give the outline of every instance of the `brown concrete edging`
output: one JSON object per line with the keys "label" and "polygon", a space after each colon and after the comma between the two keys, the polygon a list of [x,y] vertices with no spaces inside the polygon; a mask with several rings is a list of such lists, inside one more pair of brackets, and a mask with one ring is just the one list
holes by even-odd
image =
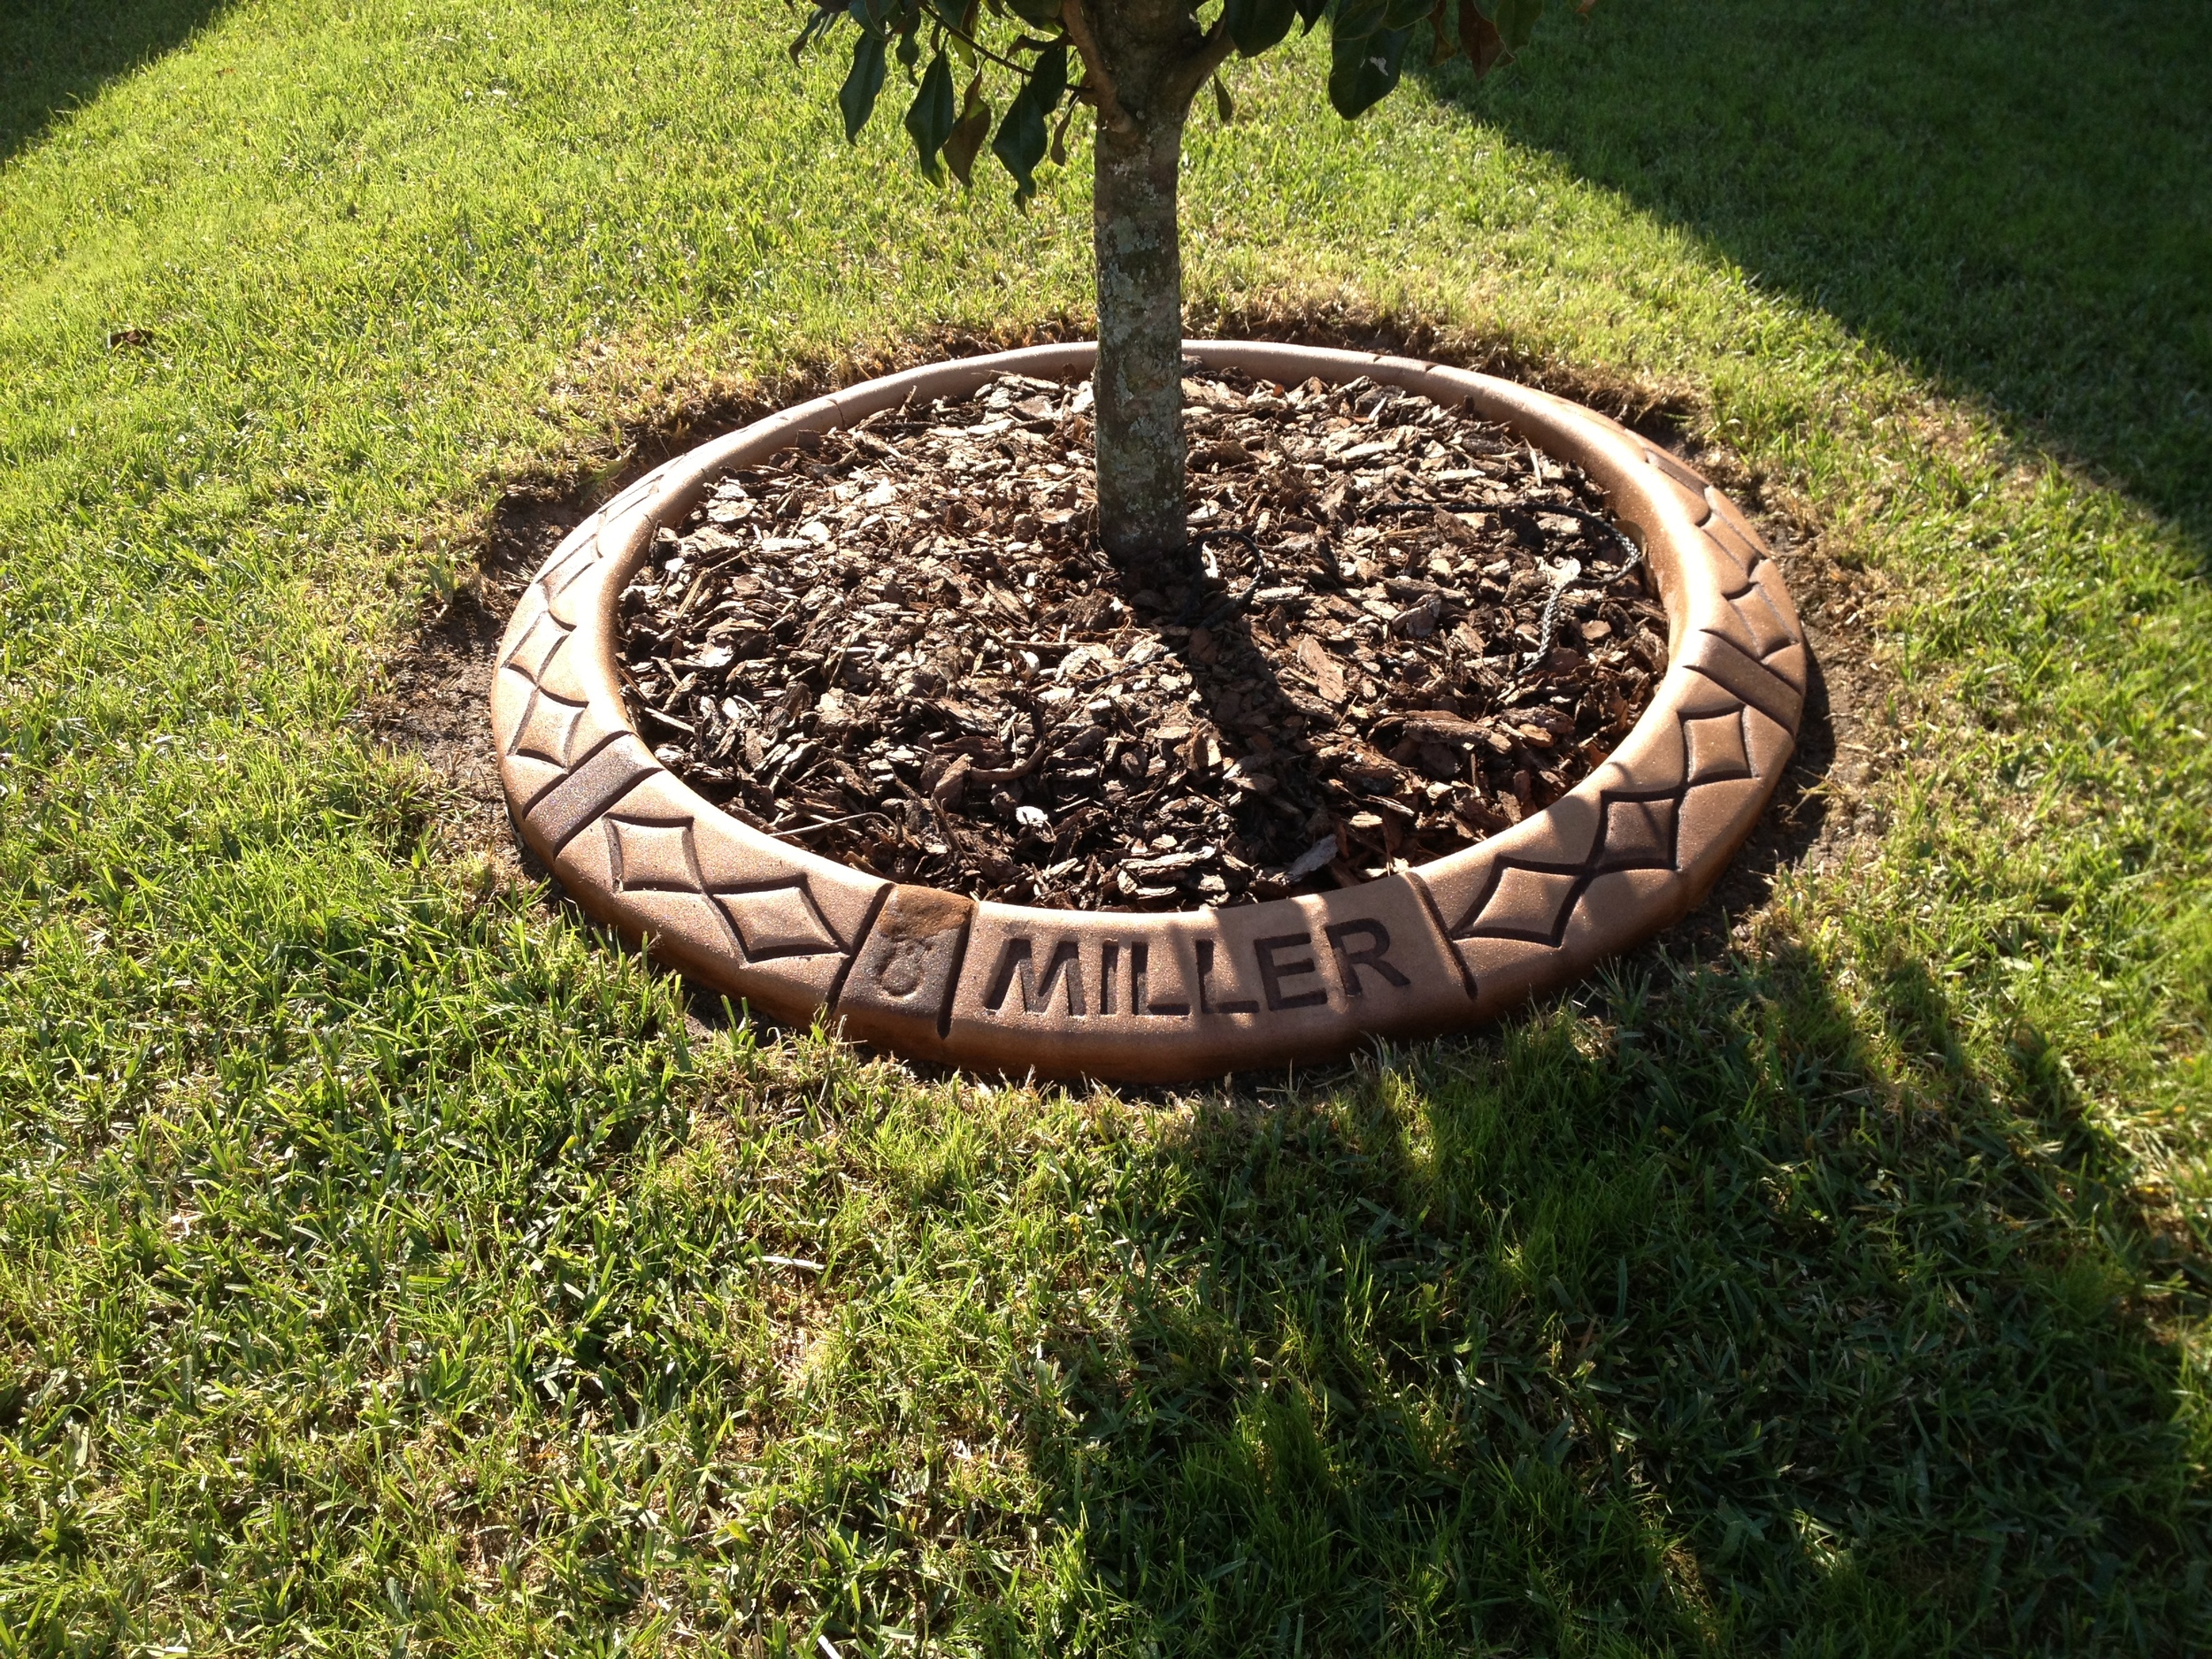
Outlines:
{"label": "brown concrete edging", "polygon": [[703,985],[792,1022],[825,1014],[848,1034],[912,1056],[1015,1073],[1168,1082],[1340,1056],[1368,1036],[1417,1037],[1492,1018],[1681,918],[1703,895],[1755,822],[1792,752],[1807,687],[1807,645],[1778,568],[1743,515],[1692,469],[1592,410],[1494,378],[1409,359],[1265,342],[1187,342],[1190,356],[1280,381],[1370,378],[1471,408],[1589,472],[1643,544],[1670,619],[1670,665],[1651,705],[1616,752],[1559,802],[1495,837],[1404,873],[1325,895],[1180,913],[1041,911],[888,883],[744,826],[678,782],[626,723],[615,667],[619,595],[659,526],[680,521],[718,475],[906,398],[962,394],[1005,372],[1057,378],[1089,371],[1092,344],[1058,344],[927,365],[801,404],[677,457],[640,480],[571,532],[526,590],[499,649],[491,708],[503,788],[520,833],[586,910]]}

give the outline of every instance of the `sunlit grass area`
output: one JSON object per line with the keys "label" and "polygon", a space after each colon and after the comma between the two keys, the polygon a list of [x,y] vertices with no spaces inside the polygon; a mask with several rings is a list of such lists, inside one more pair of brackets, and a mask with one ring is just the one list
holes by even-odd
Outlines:
{"label": "sunlit grass area", "polygon": [[1249,1654],[2185,1652],[2211,1627],[2212,695],[2212,117],[2201,95],[2212,19],[2189,6],[1629,0],[1549,19],[1524,62],[1479,86],[1447,70],[1348,127],[1327,111],[1311,50],[1232,68],[1240,120],[1193,126],[1185,213],[1194,314],[1385,332],[1683,411],[1675,436],[1765,514],[1855,703],[1756,904],[1494,1030],[1317,1073],[1170,1094],[946,1079],[703,1008],[464,834],[450,780],[376,733],[382,677],[472,572],[491,510],[520,482],[611,483],[653,422],[948,336],[1079,326],[1089,299],[1084,155],[1021,215],[998,177],[965,196],[922,180],[893,121],[844,144],[831,63],[783,55],[797,15],[765,3],[119,4],[0,14],[0,1653],[307,1651]]}

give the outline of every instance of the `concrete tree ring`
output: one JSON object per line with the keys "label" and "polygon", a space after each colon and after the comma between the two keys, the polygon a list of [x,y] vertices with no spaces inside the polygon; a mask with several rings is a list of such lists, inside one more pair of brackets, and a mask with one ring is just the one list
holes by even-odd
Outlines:
{"label": "concrete tree ring", "polygon": [[527,587],[500,645],[490,702],[503,785],[519,833],[586,910],[706,987],[790,1022],[823,1018],[851,1036],[911,1056],[998,1072],[1171,1082],[1340,1056],[1369,1037],[1414,1038],[1490,1019],[1678,920],[1707,892],[1770,798],[1793,749],[1808,682],[1808,648],[1779,569],[1744,516],[1693,470],[1590,409],[1503,380],[1417,360],[1266,343],[1195,341],[1190,356],[1284,383],[1366,377],[1469,409],[1587,472],[1643,545],[1670,621],[1670,665],[1649,708],[1615,752],[1556,803],[1481,843],[1400,874],[1330,894],[1179,913],[1070,912],[1015,907],[889,881],[825,859],[736,821],[678,781],[628,724],[616,672],[619,595],[662,525],[676,526],[721,474],[905,399],[963,395],[1004,372],[1066,379],[1089,371],[1094,345],[1060,344],[948,362],[871,381],[779,413],[661,465],[574,528]]}

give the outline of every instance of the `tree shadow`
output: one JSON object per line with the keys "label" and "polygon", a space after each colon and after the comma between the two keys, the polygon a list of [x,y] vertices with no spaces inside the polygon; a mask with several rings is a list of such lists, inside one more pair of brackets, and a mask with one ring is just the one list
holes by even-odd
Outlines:
{"label": "tree shadow", "polygon": [[1586,27],[1548,28],[1519,64],[1478,85],[1460,63],[1428,73],[1430,89],[1659,218],[1688,228],[1762,285],[1831,315],[1949,394],[1984,404],[2018,436],[2114,481],[2189,536],[2202,568],[2212,569],[2212,102],[2203,96],[2202,66],[2212,60],[2212,10],[2126,0],[2087,12],[2047,0],[2003,6],[1968,0],[1924,6],[1678,0],[1601,9]]}
{"label": "tree shadow", "polygon": [[1939,986],[1912,964],[1892,968],[1870,1001],[1886,1031],[1864,1036],[1810,958],[1787,952],[1762,964],[1663,971],[1658,983],[1617,978],[1581,1011],[1556,1007],[1476,1041],[1420,1050],[1281,1099],[1217,1101],[1164,1147],[1166,1202],[1101,1215],[1143,1263],[1117,1339],[1063,1345],[1066,1415],[1034,1453],[1098,1598],[1089,1615],[1131,1651],[1208,1653],[1635,1652],[1690,1648],[1776,1653],[2185,1649],[2212,1612],[2203,1436],[2182,1411],[2187,1368],[2176,1330],[2207,1307],[2203,1263],[2132,1203],[2122,1152],[2085,1116],[2062,1069],[2030,1031],[1978,1070]]}
{"label": "tree shadow", "polygon": [[109,81],[150,62],[180,46],[224,7],[225,0],[103,0],[99,4],[19,4],[0,9],[0,164],[35,143],[50,125],[94,96]]}

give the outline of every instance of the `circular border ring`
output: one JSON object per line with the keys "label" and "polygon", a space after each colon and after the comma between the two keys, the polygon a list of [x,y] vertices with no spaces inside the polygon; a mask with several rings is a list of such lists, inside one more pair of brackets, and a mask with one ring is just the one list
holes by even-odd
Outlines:
{"label": "circular border ring", "polygon": [[787,410],[679,457],[641,478],[570,533],[525,591],[499,648],[490,703],[503,787],[519,833],[585,910],[703,986],[796,1024],[819,1017],[851,1036],[917,1057],[1012,1073],[1167,1082],[1338,1057],[1371,1035],[1414,1038],[1491,1018],[1673,923],[1702,896],[1755,822],[1792,751],[1807,689],[1808,649],[1777,564],[1742,513],[1690,468],[1588,408],[1504,380],[1417,360],[1267,343],[1193,341],[1189,356],[1283,383],[1369,378],[1468,409],[1585,469],[1642,543],[1670,621],[1669,666],[1652,703],[1619,747],[1564,797],[1509,829],[1444,858],[1347,890],[1189,912],[1064,912],[1010,906],[883,880],[742,825],[677,780],[628,725],[615,666],[620,594],[661,526],[678,523],[718,476],[908,398],[962,396],[1003,372],[1064,379],[1090,370],[1094,344],[1051,345],[947,362],[867,382]]}

